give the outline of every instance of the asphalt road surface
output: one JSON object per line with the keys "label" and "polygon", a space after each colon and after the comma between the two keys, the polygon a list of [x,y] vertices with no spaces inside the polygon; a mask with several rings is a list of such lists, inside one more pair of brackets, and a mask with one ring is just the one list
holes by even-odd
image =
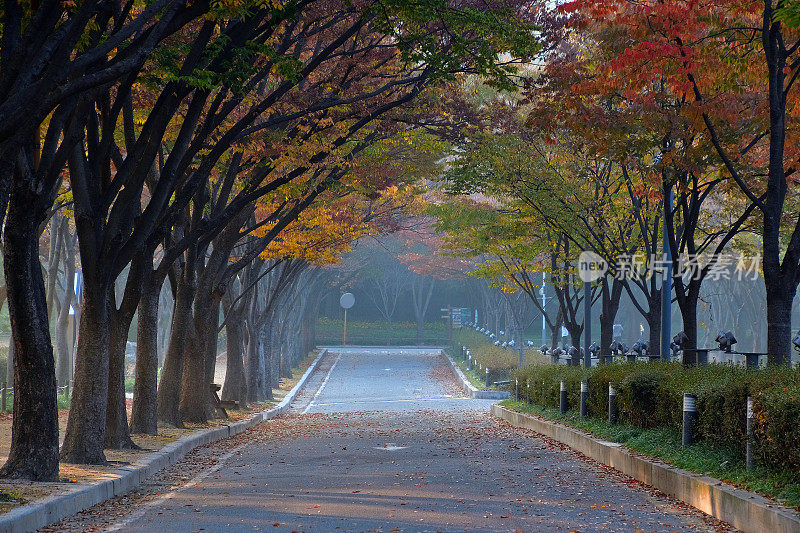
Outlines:
{"label": "asphalt road surface", "polygon": [[329,353],[293,405],[291,415],[264,423],[242,435],[201,448],[132,494],[107,502],[47,530],[85,531],[90,529],[147,532],[243,531],[631,531],[728,531],[727,526],[531,432],[513,428],[488,414],[489,401],[465,399],[453,381],[452,373],[440,355],[425,350],[345,349]]}

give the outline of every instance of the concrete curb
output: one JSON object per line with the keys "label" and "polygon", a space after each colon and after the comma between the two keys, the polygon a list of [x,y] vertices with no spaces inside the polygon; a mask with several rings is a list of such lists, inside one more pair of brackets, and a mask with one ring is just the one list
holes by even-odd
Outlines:
{"label": "concrete curb", "polygon": [[193,434],[184,436],[134,463],[117,469],[103,477],[99,482],[88,485],[77,485],[64,494],[52,495],[30,504],[24,505],[0,515],[0,533],[19,533],[33,531],[59,521],[113,497],[119,496],[137,487],[147,478],[182,459],[188,452],[198,447],[239,434],[265,420],[273,418],[285,412],[317,366],[319,361],[327,354],[327,350],[322,350],[297,383],[279,404],[270,409],[256,413],[249,419],[222,425],[217,428],[199,431]]}
{"label": "concrete curb", "polygon": [[492,404],[490,412],[515,426],[527,428],[560,442],[581,453],[678,499],[745,532],[759,533],[767,531],[774,533],[800,532],[800,515],[755,493],[736,488],[717,479],[697,474],[663,464],[634,454],[620,444],[599,440],[580,431],[554,422],[548,421]]}
{"label": "concrete curb", "polygon": [[441,350],[441,354],[449,363],[457,380],[460,384],[465,393],[474,399],[495,399],[500,400],[510,398],[510,393],[506,391],[484,390],[475,388],[464,374],[460,368],[450,356],[443,350]]}

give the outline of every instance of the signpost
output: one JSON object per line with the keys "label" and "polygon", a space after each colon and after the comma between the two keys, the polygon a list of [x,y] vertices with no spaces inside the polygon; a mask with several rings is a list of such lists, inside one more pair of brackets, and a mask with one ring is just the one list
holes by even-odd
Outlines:
{"label": "signpost", "polygon": [[[452,331],[455,326],[460,328],[467,324],[471,319],[472,313],[470,308],[461,308],[448,306],[447,308],[440,308],[440,310],[443,314],[440,318],[447,320],[448,344],[452,346]],[[477,317],[477,309],[475,312]]]}
{"label": "signpost", "polygon": [[341,295],[340,300],[340,306],[344,309],[343,332],[343,337],[342,345],[346,347],[346,337],[347,315],[347,309],[352,308],[355,302],[355,296],[351,293],[348,292]]}

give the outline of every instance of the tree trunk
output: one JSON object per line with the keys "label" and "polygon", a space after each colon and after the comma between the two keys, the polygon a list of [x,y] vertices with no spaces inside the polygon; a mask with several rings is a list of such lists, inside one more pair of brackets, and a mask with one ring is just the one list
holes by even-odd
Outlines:
{"label": "tree trunk", "polygon": [[11,384],[12,388],[15,381],[14,360],[15,344],[12,336],[9,346],[8,355],[6,377],[6,383]]}
{"label": "tree trunk", "polygon": [[158,388],[158,420],[176,427],[183,427],[179,406],[181,391],[181,382],[183,371],[183,364],[187,330],[191,316],[191,308],[194,292],[193,286],[184,279],[180,279],[177,284],[177,292],[173,308],[173,315],[171,325],[169,343]]}
{"label": "tree trunk", "polygon": [[69,463],[92,464],[105,464],[104,449],[108,392],[109,364],[110,320],[108,290],[92,287],[87,282],[80,321],[73,395],[64,441],[61,451],[61,460]]}
{"label": "tree trunk", "polygon": [[225,381],[222,390],[222,400],[228,400],[239,401],[242,407],[246,406],[247,396],[243,359],[244,332],[241,317],[235,312],[231,312],[226,323],[226,347],[227,351],[226,372]]}
{"label": "tree trunk", "polygon": [[767,290],[767,345],[768,363],[777,365],[790,364],[791,360],[790,341],[792,335],[791,314],[792,305],[796,291],[796,286],[779,277],[766,284]]}
{"label": "tree trunk", "polygon": [[556,319],[549,328],[551,335],[551,350],[555,349],[562,341],[561,329],[563,324],[562,313],[559,311],[557,314]]}
{"label": "tree trunk", "polygon": [[247,395],[248,403],[258,403],[264,400],[262,393],[264,388],[263,384],[265,377],[265,366],[262,358],[263,352],[260,346],[261,341],[261,337],[254,325],[249,325],[248,332],[247,355],[247,371],[246,375],[247,385]]}
{"label": "tree trunk", "polygon": [[179,409],[184,422],[206,423],[213,414],[213,410],[210,400],[210,385],[213,380],[213,373],[209,375],[209,358],[213,359],[216,352],[217,321],[215,313],[218,313],[218,306],[197,308],[198,299],[195,299],[195,317],[192,326],[193,334],[187,339],[184,360]]}
{"label": "tree trunk", "polygon": [[693,291],[689,291],[690,296],[686,299],[688,300],[685,306],[681,306],[681,313],[683,324],[683,332],[687,335],[688,339],[684,347],[683,354],[683,362],[684,366],[693,366],[697,364],[697,355],[696,348],[698,347],[697,342],[697,297]]}
{"label": "tree trunk", "polygon": [[46,293],[46,302],[49,322],[54,306],[56,281],[58,276],[58,266],[60,262],[62,243],[66,229],[65,223],[67,219],[62,219],[58,213],[55,213],[51,219],[50,224],[50,238],[47,270]]}
{"label": "tree trunk", "polygon": [[649,331],[649,353],[656,353],[664,357],[664,354],[660,354],[661,336],[661,288],[650,292],[652,293],[648,299],[648,312],[644,317],[648,323]]}
{"label": "tree trunk", "polygon": [[106,416],[106,424],[105,447],[109,449],[138,449],[137,445],[131,441],[127,417],[125,385],[125,362],[128,334],[134,313],[126,309],[112,311],[112,318],[109,337],[109,368],[108,401]]}
{"label": "tree trunk", "polygon": [[70,286],[66,292],[66,296],[57,318],[56,329],[56,344],[57,378],[59,383],[67,383],[71,378],[72,369],[71,360],[72,349],[70,340],[68,336],[70,312],[73,297],[72,293],[73,291]]}
{"label": "tree trunk", "polygon": [[610,346],[613,341],[613,328],[619,308],[621,296],[624,286],[622,281],[614,279],[610,280],[610,288],[608,278],[602,283],[602,297],[600,321],[600,353],[603,355],[610,355]]}
{"label": "tree trunk", "polygon": [[[263,362],[264,374],[262,384],[261,397],[265,400],[270,401],[274,399],[272,394],[274,370],[273,369],[276,341],[274,328],[271,321],[262,328],[259,333],[261,339],[258,345],[262,353],[261,358]],[[271,317],[274,318],[274,312]]]}
{"label": "tree trunk", "polygon": [[158,434],[157,422],[158,352],[158,341],[157,337],[160,293],[160,287],[150,279],[143,287],[138,309],[136,361],[135,372],[134,395],[130,425],[130,432],[154,435]]}
{"label": "tree trunk", "polygon": [[8,300],[14,350],[14,396],[11,447],[7,461],[0,471],[2,477],[29,479],[39,481],[58,481],[58,438],[57,395],[53,351],[49,331],[45,289],[40,265],[37,228],[42,218],[34,207],[36,198],[29,198],[24,187],[14,189],[14,196],[9,206],[4,234],[4,268],[8,289]]}

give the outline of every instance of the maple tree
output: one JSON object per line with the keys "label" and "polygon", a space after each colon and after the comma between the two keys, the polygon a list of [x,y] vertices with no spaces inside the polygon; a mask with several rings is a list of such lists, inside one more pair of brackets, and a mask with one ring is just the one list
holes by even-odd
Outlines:
{"label": "maple tree", "polygon": [[462,261],[444,254],[442,238],[435,231],[433,217],[418,217],[405,224],[410,227],[397,233],[396,237],[403,245],[403,251],[396,256],[415,275],[411,278],[409,287],[412,297],[416,326],[417,344],[422,345],[424,323],[436,282],[451,279],[457,279],[463,277],[465,266]]}
{"label": "maple tree", "polygon": [[[653,111],[653,116],[671,116],[675,120],[664,123],[661,136],[653,139],[670,163],[692,151],[694,160],[700,153],[711,160],[719,175],[706,183],[720,178],[727,193],[744,197],[741,214],[750,202],[761,217],[761,227],[751,229],[762,237],[763,270],[767,293],[768,354],[771,362],[782,363],[789,358],[790,312],[798,281],[798,219],[793,213],[796,195],[792,176],[797,159],[796,92],[793,85],[798,72],[796,7],[790,3],[772,2],[741,4],[725,2],[642,2],[634,5],[600,1],[566,3],[562,8],[574,14],[585,31],[603,31],[616,37],[615,45],[605,47],[604,79],[619,90],[626,100]],[[676,174],[694,171],[685,164],[675,165]],[[692,314],[691,301],[680,306],[683,313]],[[665,182],[672,185],[672,175]]]}

